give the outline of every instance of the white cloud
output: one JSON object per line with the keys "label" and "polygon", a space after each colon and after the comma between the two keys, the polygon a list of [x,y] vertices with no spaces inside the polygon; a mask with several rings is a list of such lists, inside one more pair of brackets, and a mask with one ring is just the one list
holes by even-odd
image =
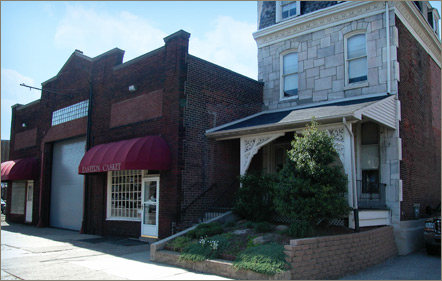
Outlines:
{"label": "white cloud", "polygon": [[[66,48],[71,51],[78,49],[88,56],[93,57],[116,47],[125,50],[125,61],[129,60],[151,51],[164,45],[163,38],[169,35],[149,23],[147,19],[138,16],[126,11],[122,11],[117,14],[111,14],[105,11],[100,11],[90,8],[85,8],[79,5],[66,4],[66,13],[56,28],[56,33],[54,37],[55,45],[59,48]],[[252,34],[256,29],[255,23],[241,22],[227,16],[219,16],[212,24],[212,29],[204,34],[203,39],[191,35],[189,51],[191,54],[255,79],[257,78],[257,48]]]}
{"label": "white cloud", "polygon": [[154,27],[146,20],[130,13],[126,11],[122,11],[117,14],[110,14],[104,11],[97,11],[93,9],[87,9],[79,5],[74,6],[67,4],[66,9],[66,14],[57,26],[54,41],[57,48],[66,48],[72,51],[79,48],[86,56],[94,57],[116,47],[125,50],[125,61],[141,55],[157,48],[161,47],[164,43],[163,38],[167,36],[164,32]]}
{"label": "white cloud", "polygon": [[25,76],[14,70],[10,69],[1,68],[1,139],[10,139],[11,113],[11,106],[15,104],[26,104],[31,102],[40,98],[41,91],[35,90],[30,90],[27,88],[20,86],[21,83],[25,83],[27,85],[34,85],[34,80],[31,78]]}
{"label": "white cloud", "polygon": [[256,28],[255,23],[250,23],[238,21],[228,16],[220,16],[213,22],[214,28],[206,33],[204,38],[191,38],[189,50],[191,54],[203,59],[207,60],[257,80],[257,47],[252,35]]}

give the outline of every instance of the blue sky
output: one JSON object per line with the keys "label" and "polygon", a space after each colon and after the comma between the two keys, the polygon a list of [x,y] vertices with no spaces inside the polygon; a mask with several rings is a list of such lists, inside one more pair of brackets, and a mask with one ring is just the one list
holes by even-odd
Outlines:
{"label": "blue sky", "polygon": [[[22,83],[41,88],[41,83],[55,76],[75,49],[80,49],[86,56],[93,57],[116,47],[125,50],[124,62],[162,46],[163,38],[181,29],[191,33],[189,53],[255,79],[257,78],[257,46],[251,34],[257,29],[257,5],[256,1],[140,1],[81,1],[77,2],[71,1],[1,1],[1,139],[10,139],[11,106],[17,103],[25,104],[40,98],[40,91],[30,90],[18,85]],[[437,6],[440,12],[440,2],[431,1],[433,6]]]}

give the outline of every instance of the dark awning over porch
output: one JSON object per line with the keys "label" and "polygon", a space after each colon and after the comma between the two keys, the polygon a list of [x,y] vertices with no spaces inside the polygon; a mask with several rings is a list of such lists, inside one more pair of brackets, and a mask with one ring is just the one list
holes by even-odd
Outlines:
{"label": "dark awning over porch", "polygon": [[1,163],[1,181],[24,180],[32,180],[37,178],[39,173],[38,166],[38,162],[36,158],[31,157],[29,158],[25,158],[14,160],[8,161]]}
{"label": "dark awning over porch", "polygon": [[344,117],[349,121],[356,121],[361,120],[363,116],[367,117],[387,126],[394,129],[396,128],[396,102],[393,96],[385,94],[379,94],[368,97],[361,97],[303,105],[287,109],[264,111],[256,114],[206,131],[206,136],[218,139],[222,139],[233,138],[251,134],[256,134],[287,130],[302,127],[310,123],[313,116],[320,123],[328,124],[333,123],[340,123]]}
{"label": "dark awning over porch", "polygon": [[78,170],[79,174],[94,173],[121,170],[166,170],[170,169],[171,161],[169,147],[163,138],[159,136],[147,136],[144,137],[98,145],[91,148],[84,156],[80,163]]}

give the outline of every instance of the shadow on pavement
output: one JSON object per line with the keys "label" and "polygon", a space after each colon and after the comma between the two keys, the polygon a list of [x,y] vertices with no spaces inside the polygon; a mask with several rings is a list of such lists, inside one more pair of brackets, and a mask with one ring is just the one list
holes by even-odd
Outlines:
{"label": "shadow on pavement", "polygon": [[[98,235],[85,234],[81,234],[77,231],[49,227],[39,228],[33,226],[16,223],[1,222],[1,230],[13,233],[19,233],[24,235],[37,237],[63,243],[68,243],[76,247],[93,250],[103,253],[144,262],[149,261],[150,251],[150,244],[136,239],[130,238],[110,236],[103,237]],[[24,245],[23,249],[35,247],[39,245]],[[5,240],[6,237],[2,237],[2,244],[7,243]],[[131,255],[139,252],[141,255]]]}

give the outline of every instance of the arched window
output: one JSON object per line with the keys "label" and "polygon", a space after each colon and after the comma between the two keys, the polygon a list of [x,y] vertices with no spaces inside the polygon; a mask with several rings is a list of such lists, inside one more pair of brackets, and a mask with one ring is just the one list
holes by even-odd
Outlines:
{"label": "arched window", "polygon": [[281,63],[282,67],[281,72],[281,100],[286,99],[298,98],[298,52],[292,52],[286,54],[282,56]]}
{"label": "arched window", "polygon": [[366,37],[365,33],[359,33],[346,38],[346,54],[345,52],[346,60],[346,85],[359,82],[367,81],[367,62],[366,41]]}

